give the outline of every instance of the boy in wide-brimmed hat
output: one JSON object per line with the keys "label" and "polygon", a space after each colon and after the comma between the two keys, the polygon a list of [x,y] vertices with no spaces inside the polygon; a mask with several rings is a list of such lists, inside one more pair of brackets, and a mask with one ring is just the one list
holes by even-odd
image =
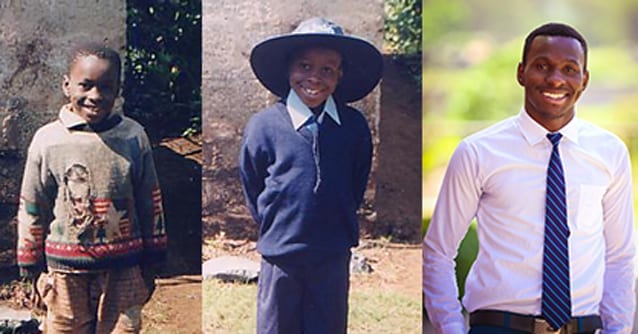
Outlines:
{"label": "boy in wide-brimmed hat", "polygon": [[325,19],[314,18],[302,22],[292,33],[266,39],[253,48],[250,60],[254,72],[261,83],[281,100],[252,117],[245,129],[240,156],[240,172],[248,207],[259,226],[258,250],[262,256],[258,290],[257,321],[258,333],[345,333],[347,326],[350,248],[358,244],[359,235],[356,211],[362,201],[370,170],[372,153],[371,134],[363,114],[346,104],[364,98],[381,79],[383,63],[380,53],[372,44],[360,38],[345,35],[341,27]]}

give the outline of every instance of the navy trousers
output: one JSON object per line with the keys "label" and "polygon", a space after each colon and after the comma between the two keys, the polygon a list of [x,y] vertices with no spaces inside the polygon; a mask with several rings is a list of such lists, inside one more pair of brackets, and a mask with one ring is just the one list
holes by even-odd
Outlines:
{"label": "navy trousers", "polygon": [[333,255],[304,261],[286,259],[262,257],[261,266],[258,282],[257,313],[257,334],[320,334],[331,333],[335,334],[346,333],[347,326],[350,252],[345,254]]}

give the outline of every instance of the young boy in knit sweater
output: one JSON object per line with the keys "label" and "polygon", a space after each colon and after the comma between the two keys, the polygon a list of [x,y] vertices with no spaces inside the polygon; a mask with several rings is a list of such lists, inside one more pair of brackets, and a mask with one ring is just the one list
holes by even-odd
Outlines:
{"label": "young boy in knit sweater", "polygon": [[18,220],[18,264],[24,277],[38,278],[35,292],[47,306],[45,333],[138,333],[141,326],[141,310],[153,288],[153,270],[165,260],[166,237],[160,192],[149,141],[142,127],[137,122],[112,109],[120,88],[121,60],[116,51],[96,43],[83,43],[73,49],[69,57],[68,72],[64,77],[62,89],[69,102],[61,107],[58,119],[38,129],[30,145],[22,184]]}
{"label": "young boy in knit sweater", "polygon": [[363,199],[371,164],[372,148],[370,131],[363,114],[345,104],[366,96],[380,80],[382,69],[382,58],[374,46],[359,38],[344,35],[341,27],[324,19],[315,18],[302,22],[293,33],[267,39],[256,46],[251,53],[251,65],[257,77],[266,88],[281,98],[279,102],[254,115],[245,128],[240,157],[240,172],[248,207],[259,227],[258,250],[262,256],[258,287],[257,333],[345,333],[347,328],[350,248],[358,244],[359,232],[356,211]]}

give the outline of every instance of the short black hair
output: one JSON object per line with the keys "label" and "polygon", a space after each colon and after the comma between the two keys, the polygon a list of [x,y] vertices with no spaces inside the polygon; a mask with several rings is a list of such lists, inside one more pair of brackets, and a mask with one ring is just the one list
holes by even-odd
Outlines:
{"label": "short black hair", "polygon": [[538,36],[559,36],[573,38],[577,40],[580,43],[584,53],[584,68],[587,69],[587,57],[588,49],[586,40],[577,30],[570,26],[562,23],[547,23],[538,27],[528,34],[525,41],[522,58],[522,64],[526,64],[526,57],[533,41]]}
{"label": "short black hair", "polygon": [[89,56],[95,56],[100,59],[108,60],[116,68],[118,76],[118,84],[120,80],[122,65],[121,59],[119,53],[112,48],[107,46],[103,43],[92,41],[84,41],[75,45],[69,52],[67,62],[67,71],[70,72],[72,67],[77,61],[79,58]]}

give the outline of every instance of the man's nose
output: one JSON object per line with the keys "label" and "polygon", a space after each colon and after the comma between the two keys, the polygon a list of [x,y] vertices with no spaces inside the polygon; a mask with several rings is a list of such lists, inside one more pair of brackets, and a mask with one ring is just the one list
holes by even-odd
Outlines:
{"label": "man's nose", "polygon": [[549,71],[548,72],[546,78],[545,78],[547,83],[551,85],[553,87],[558,87],[562,85],[565,81],[565,80],[562,73],[561,73],[559,69],[553,69]]}
{"label": "man's nose", "polygon": [[320,73],[317,71],[313,71],[308,78],[308,82],[309,81],[313,83],[318,83],[320,80]]}
{"label": "man's nose", "polygon": [[96,86],[93,86],[87,93],[87,97],[92,100],[101,100],[102,98],[102,93],[100,89]]}

